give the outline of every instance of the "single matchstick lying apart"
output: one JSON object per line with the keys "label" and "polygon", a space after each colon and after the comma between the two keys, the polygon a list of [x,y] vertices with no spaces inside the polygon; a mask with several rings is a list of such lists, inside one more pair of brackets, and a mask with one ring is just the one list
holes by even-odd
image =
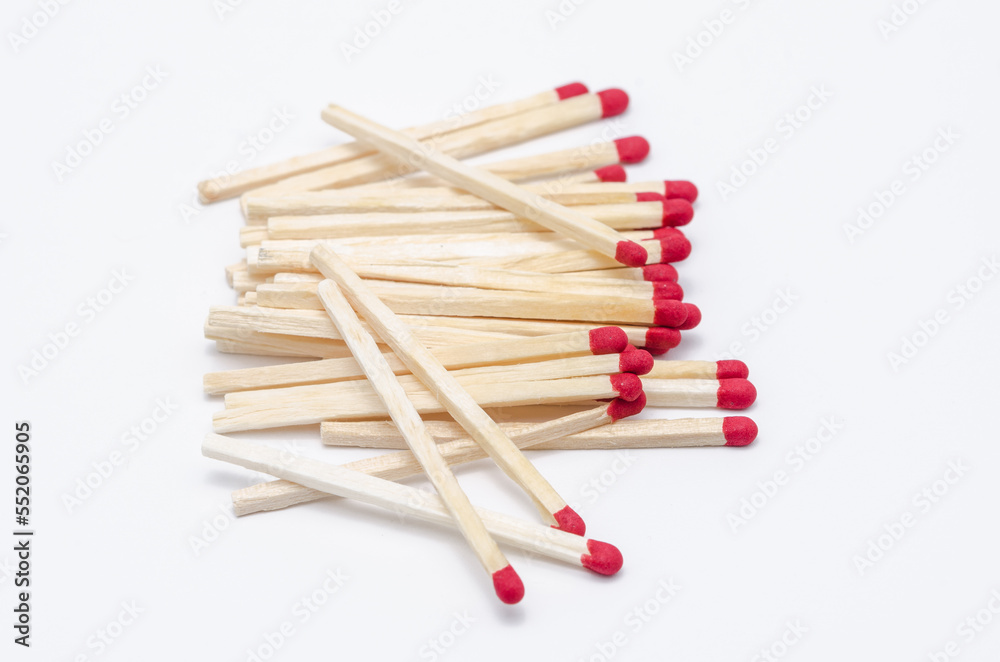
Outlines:
{"label": "single matchstick lying apart", "polygon": [[[281,450],[263,447],[210,433],[203,442],[202,451],[205,456],[291,480],[300,485],[334,496],[346,497],[440,524],[455,525],[455,521],[441,499],[412,488],[346,468],[294,455]],[[487,531],[499,541],[604,575],[614,575],[622,567],[622,554],[613,545],[518,519],[476,507],[475,512],[482,521]],[[495,581],[498,596],[506,603],[516,603],[523,594],[523,586],[514,581],[517,575],[510,571]]]}

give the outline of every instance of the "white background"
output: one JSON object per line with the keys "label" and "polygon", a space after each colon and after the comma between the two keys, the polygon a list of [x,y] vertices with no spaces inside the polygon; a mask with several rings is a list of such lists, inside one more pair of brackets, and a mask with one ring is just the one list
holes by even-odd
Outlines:
{"label": "white background", "polygon": [[[287,620],[295,628],[271,659],[433,659],[428,640],[450,642],[443,659],[613,659],[752,660],[794,625],[806,630],[782,660],[925,659],[953,639],[963,660],[995,659],[1000,649],[998,614],[970,640],[955,627],[987,606],[1000,585],[996,413],[1000,279],[975,282],[982,260],[996,256],[997,100],[996,2],[928,2],[888,37],[878,27],[893,14],[892,2],[585,2],[552,26],[552,2],[410,1],[350,63],[339,46],[387,3],[247,2],[224,13],[203,2],[72,2],[17,48],[6,36],[2,50],[5,208],[0,224],[4,295],[3,419],[12,446],[14,420],[30,420],[34,431],[34,631],[31,651],[15,646],[5,624],[4,660],[244,660]],[[200,457],[199,444],[221,402],[200,393],[203,372],[266,363],[265,359],[217,354],[200,333],[209,305],[232,303],[222,267],[240,259],[238,206],[232,201],[187,214],[196,182],[234,159],[248,168],[344,140],[317,116],[331,100],[397,127],[431,121],[474,92],[481,76],[500,82],[491,104],[573,81],[628,90],[633,106],[611,129],[595,124],[509,151],[522,155],[583,144],[610,130],[647,136],[654,150],[630,179],[687,178],[703,191],[689,233],[695,251],[679,268],[688,299],[702,307],[704,320],[669,357],[716,359],[738,342],[760,396],[749,414],[760,424],[760,438],[747,449],[647,450],[611,482],[614,452],[532,454],[549,479],[579,507],[595,537],[616,543],[626,555],[624,571],[612,579],[511,552],[528,590],[521,606],[504,607],[458,535],[351,504],[329,502],[228,521],[228,493],[262,478]],[[530,507],[494,469],[479,465],[460,474],[475,502],[531,517]],[[63,498],[115,449],[127,459],[81,505],[68,510]],[[114,130],[61,182],[52,167],[107,116]],[[716,186],[770,138],[779,148],[736,192],[724,197]],[[295,604],[321,586],[329,569],[350,578],[307,623],[293,616]],[[906,190],[852,243],[844,229],[896,179]],[[80,331],[38,374],[25,380],[18,372],[54,334],[75,321]],[[873,566],[860,572],[855,558],[908,511],[916,520]],[[366,453],[320,448],[316,432],[258,435],[339,463]],[[284,108],[295,117],[263,152],[248,160],[240,145]],[[146,67],[160,68],[167,77],[126,117],[111,110],[116,99],[141,83]],[[153,412],[159,397],[178,407],[134,452],[121,438]],[[735,532],[730,517],[780,470],[788,482]],[[77,310],[123,268],[133,280],[92,320]],[[925,514],[914,496],[943,477],[950,461],[969,468]],[[144,610],[105,650],[87,644],[118,616],[123,600]],[[844,426],[801,467],[787,460],[830,417]],[[958,137],[916,181],[903,169],[949,128]],[[674,60],[725,9],[732,21],[686,66]],[[807,100],[816,86],[832,94],[791,136],[778,123]],[[12,552],[0,551],[3,624],[12,620]],[[37,3],[5,2],[3,32],[18,34]],[[923,346],[896,370],[887,356],[916,333]],[[214,519],[226,528],[197,556],[191,546]],[[779,291],[790,291],[796,303],[777,319],[769,311]],[[929,340],[917,332],[940,309],[949,319]],[[476,621],[456,639],[447,634],[458,612]],[[664,606],[654,601],[661,579],[680,587]],[[959,308],[956,289],[969,282],[979,292]],[[637,609],[655,612],[638,630],[626,616]],[[603,474],[605,483],[596,501],[584,489]],[[2,530],[13,529],[11,505],[2,505]],[[761,334],[747,326],[763,316],[771,322]]]}

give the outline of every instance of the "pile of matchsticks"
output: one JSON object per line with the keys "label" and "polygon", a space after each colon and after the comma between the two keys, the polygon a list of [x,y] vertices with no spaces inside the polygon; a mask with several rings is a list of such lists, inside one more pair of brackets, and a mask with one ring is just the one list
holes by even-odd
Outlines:
{"label": "pile of matchsticks", "polygon": [[[623,556],[613,545],[584,537],[585,523],[521,452],[526,448],[564,450],[748,445],[757,435],[755,423],[744,416],[677,419],[629,419],[647,406],[746,409],[757,397],[742,361],[655,361],[701,321],[698,308],[685,301],[672,264],[689,256],[690,244],[677,227],[691,221],[697,189],[687,181],[626,183],[623,165],[643,160],[650,146],[638,136],[474,167],[460,160],[625,112],[628,96],[616,88],[593,94],[578,83],[398,133],[334,105],[323,110],[322,119],[358,140],[198,185],[206,203],[239,196],[246,223],[239,236],[247,259],[226,269],[239,305],[212,307],[204,331],[222,352],[286,357],[287,363],[206,374],[205,391],[225,398],[225,407],[214,416],[216,434],[317,424],[323,444],[397,450],[340,466],[220,434],[206,436],[203,454],[277,477],[232,493],[237,515],[277,509],[333,496],[350,498],[458,528],[490,576],[502,602],[517,603],[524,586],[498,546],[497,541],[608,575],[618,572]],[[488,457],[525,491],[542,515],[536,523],[471,506],[450,467]],[[434,485],[436,495],[394,482],[421,473]],[[524,421],[497,424],[483,408],[508,408]],[[539,405],[571,407],[564,416],[539,422]],[[431,415],[447,415],[449,420],[423,420]]]}

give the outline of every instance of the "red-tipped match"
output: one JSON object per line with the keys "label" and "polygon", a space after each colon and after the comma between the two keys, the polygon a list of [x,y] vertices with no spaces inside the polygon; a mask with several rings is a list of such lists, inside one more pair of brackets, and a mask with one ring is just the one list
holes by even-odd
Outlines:
{"label": "red-tipped match", "polygon": [[741,416],[723,417],[723,434],[726,441],[726,446],[744,446],[748,445],[754,441],[758,433],[758,428],[754,421],[747,417]]}
{"label": "red-tipped match", "polygon": [[646,396],[642,392],[639,397],[630,402],[619,398],[614,399],[608,406],[607,410],[607,414],[615,421],[638,414],[646,406]]}
{"label": "red-tipped match", "polygon": [[663,201],[663,215],[662,219],[663,225],[672,227],[686,225],[693,219],[694,211],[690,202],[680,199],[667,199]]}
{"label": "red-tipped match", "polygon": [[583,536],[586,530],[585,524],[581,517],[568,505],[562,509],[552,514],[558,524],[551,526],[568,533]]}
{"label": "red-tipped match", "polygon": [[588,554],[581,555],[581,564],[586,568],[598,574],[605,575],[612,575],[618,572],[623,564],[622,554],[614,545],[591,539],[587,541]]}
{"label": "red-tipped match", "polygon": [[588,93],[588,88],[583,84],[578,82],[574,82],[554,89],[560,100],[563,100]]}
{"label": "red-tipped match", "polygon": [[624,240],[617,243],[616,250],[615,259],[619,262],[627,266],[634,267],[644,266],[648,258],[648,251],[636,242]]}
{"label": "red-tipped match", "polygon": [[621,165],[616,164],[595,169],[594,173],[601,182],[625,182],[627,179],[627,174],[625,169]]}
{"label": "red-tipped match", "polygon": [[646,330],[644,348],[654,355],[660,355],[677,346],[681,339],[681,335],[678,329],[662,327],[651,327]]}
{"label": "red-tipped match", "polygon": [[610,354],[623,352],[628,346],[628,337],[625,331],[618,327],[613,327],[609,326],[596,328],[589,331],[589,341],[591,352],[595,355]]}
{"label": "red-tipped match", "polygon": [[754,403],[757,393],[755,388],[747,379],[727,379],[719,380],[719,387],[717,393],[717,407],[722,409],[739,410],[747,408]]}
{"label": "red-tipped match", "polygon": [[522,581],[511,565],[508,565],[492,574],[492,577],[496,594],[503,603],[508,604],[515,604],[521,601],[524,595],[524,586]]}
{"label": "red-tipped match", "polygon": [[685,304],[679,301],[664,299],[654,299],[654,324],[660,326],[680,328],[684,325],[688,315],[688,311]]}
{"label": "red-tipped match", "polygon": [[737,360],[722,360],[717,362],[717,379],[741,378],[745,379],[749,376],[749,372],[748,368],[744,362]]}
{"label": "red-tipped match", "polygon": [[635,194],[636,198],[636,202],[661,202],[665,203],[666,199],[661,194],[653,192],[638,192]]}
{"label": "red-tipped match", "polygon": [[702,316],[700,309],[692,303],[685,303],[683,304],[687,311],[686,319],[683,323],[677,326],[678,329],[683,330],[689,330],[695,328],[700,323]]}
{"label": "red-tipped match", "polygon": [[667,263],[685,260],[690,254],[691,250],[691,243],[680,231],[673,228],[662,228],[659,230],[673,230],[673,232],[660,237],[656,237],[655,240],[659,241],[661,248],[661,263]]}
{"label": "red-tipped match", "polygon": [[653,299],[683,300],[683,290],[680,285],[672,281],[656,281],[652,283],[653,287]]}
{"label": "red-tipped match", "polygon": [[683,199],[693,203],[698,198],[698,189],[694,184],[688,181],[664,181],[664,195],[669,199]]}
{"label": "red-tipped match", "polygon": [[643,393],[641,380],[635,374],[629,373],[617,373],[609,376],[612,388],[618,393],[618,397],[627,401],[634,401]]}
{"label": "red-tipped match", "polygon": [[655,264],[642,267],[643,280],[652,282],[671,281],[676,282],[678,279],[678,272],[674,266],[667,264]]}
{"label": "red-tipped match", "polygon": [[[646,139],[638,136],[629,137],[618,139],[614,141],[619,157],[620,163],[631,164],[637,163],[643,160],[648,156],[650,149],[650,145]],[[627,95],[625,98],[625,103],[627,106],[628,100]]]}
{"label": "red-tipped match", "polygon": [[622,113],[627,109],[629,102],[629,97],[622,89],[613,88],[596,93],[600,100],[602,108],[602,117],[605,118],[616,116]]}
{"label": "red-tipped match", "polygon": [[641,375],[649,374],[653,367],[653,356],[647,351],[638,349],[630,345],[620,354],[619,365],[620,372]]}

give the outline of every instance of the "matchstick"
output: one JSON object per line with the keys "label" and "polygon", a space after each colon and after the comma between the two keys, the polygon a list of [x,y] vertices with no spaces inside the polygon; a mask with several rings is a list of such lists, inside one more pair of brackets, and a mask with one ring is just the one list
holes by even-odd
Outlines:
{"label": "matchstick", "polygon": [[[560,438],[530,446],[530,450],[613,450],[622,449],[745,446],[753,442],[757,435],[757,426],[751,419],[743,416],[703,418],[623,420],[611,425],[566,435]],[[322,443],[331,446],[400,450],[407,446],[392,423],[380,421],[358,422],[325,422],[321,424]],[[449,421],[427,421],[426,425],[433,438],[441,445],[468,438],[461,426]],[[506,422],[499,424],[512,438],[532,424],[519,422]]]}
{"label": "matchstick", "polygon": [[[240,440],[209,434],[203,442],[202,451],[205,456],[296,481],[328,495],[344,497],[381,507],[397,513],[441,524],[455,526],[455,521],[440,497],[423,493],[413,488],[338,466]],[[612,545],[525,521],[481,508],[475,508],[474,512],[482,521],[487,532],[501,542],[604,575],[614,575],[622,566],[621,552]],[[516,602],[521,592],[505,586],[503,592],[498,585],[498,594],[504,602]]]}
{"label": "matchstick", "polygon": [[[212,202],[230,198],[250,190],[322,168],[374,154],[376,150],[363,143],[353,142],[335,146],[309,154],[290,158],[279,162],[239,172],[223,177],[209,179],[198,183],[199,196],[202,202]],[[455,117],[450,117],[421,126],[405,129],[404,133],[416,139],[424,139],[542,107],[553,105],[564,99],[587,93],[587,88],[580,83],[573,83],[519,100],[490,106]]]}
{"label": "matchstick", "polygon": [[411,452],[436,490],[445,508],[493,581],[497,595],[504,603],[513,604],[522,600],[524,589],[522,582],[494,541],[424,426],[422,419],[393,373],[374,340],[337,286],[331,280],[320,283],[319,295],[327,312],[367,376],[368,382],[380,399],[405,440]]}
{"label": "matchstick", "polygon": [[651,282],[669,281],[678,282],[678,271],[672,264],[659,264],[657,265],[649,265],[639,268],[627,267],[589,271],[568,272],[574,276],[607,279],[628,279]]}
{"label": "matchstick", "polygon": [[741,378],[707,379],[678,379],[644,378],[642,384],[649,405],[663,407],[707,407],[734,410],[746,409],[754,403],[757,394],[754,386],[748,380]]}
{"label": "matchstick", "polygon": [[628,266],[641,266],[646,264],[649,257],[647,249],[634,242],[621,238],[618,233],[601,223],[575,210],[547,200],[487,171],[468,165],[436,149],[339,107],[329,106],[322,113],[324,120],[359,139],[370,143],[403,161],[432,173],[462,189],[488,200],[494,204],[571,238],[596,251]]}
{"label": "matchstick", "polygon": [[[561,529],[583,535],[585,528],[583,521],[482,409],[477,402],[416,338],[413,333],[366,285],[334,252],[324,247],[316,247],[312,253],[313,262],[325,276],[336,282],[382,338],[417,378],[431,390],[443,407],[483,448],[504,472],[532,497],[538,509]],[[604,379],[596,377],[582,377],[581,380]],[[573,380],[554,380],[545,384]]]}
{"label": "matchstick", "polygon": [[744,362],[737,360],[705,361],[670,361],[660,360],[653,362],[653,366],[648,374],[648,378],[663,379],[675,379],[720,380],[736,378],[746,379],[749,374],[748,368]]}
{"label": "matchstick", "polygon": [[[619,90],[606,90],[595,94],[584,94],[572,97],[553,105],[539,108],[442,134],[431,139],[436,149],[459,158],[467,158],[536,138],[624,112],[628,102],[627,94]],[[364,157],[286,179],[257,191],[263,195],[277,191],[288,192],[341,188],[405,175],[420,169],[383,153]]]}
{"label": "matchstick", "polygon": [[[642,398],[632,402],[617,400],[586,410],[544,422],[527,425],[512,436],[512,441],[520,448],[527,448],[612,423],[639,413],[645,404]],[[262,483],[234,491],[232,497],[235,513],[240,516],[257,512],[275,510],[324,498],[328,495],[286,480],[277,480]],[[345,464],[345,468],[391,480],[400,480],[420,472],[419,465],[408,451],[368,458]],[[442,455],[453,465],[486,458],[486,454],[476,442],[464,436],[438,445]]]}

